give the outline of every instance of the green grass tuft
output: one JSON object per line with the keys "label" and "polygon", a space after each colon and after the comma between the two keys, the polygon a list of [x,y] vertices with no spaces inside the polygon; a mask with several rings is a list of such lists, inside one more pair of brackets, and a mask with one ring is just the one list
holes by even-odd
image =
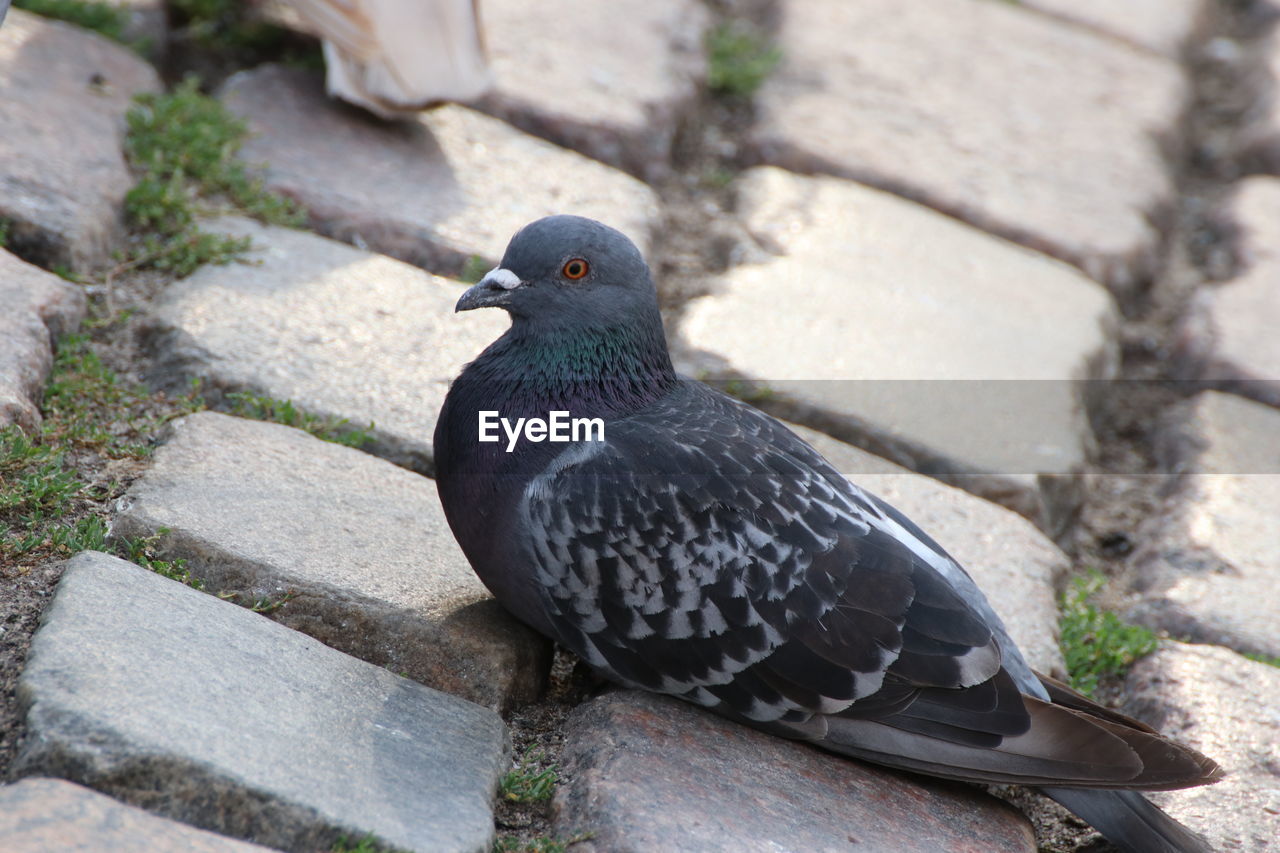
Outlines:
{"label": "green grass tuft", "polygon": [[290,601],[298,596],[298,592],[294,590],[289,590],[277,596],[258,598],[252,604],[249,609],[254,612],[266,615],[274,612],[280,609]]}
{"label": "green grass tuft", "polygon": [[353,840],[348,836],[340,836],[330,849],[330,853],[396,853],[396,848],[384,846],[377,841],[376,837],[371,834],[357,840]]}
{"label": "green grass tuft", "polygon": [[776,399],[777,393],[764,382],[756,380],[729,379],[716,383],[723,392],[744,402],[754,405],[758,405]]}
{"label": "green grass tuft", "polygon": [[139,94],[127,115],[126,155],[139,180],[125,198],[125,212],[134,227],[145,232],[142,246],[128,265],[152,267],[185,276],[206,263],[225,264],[242,257],[251,245],[247,239],[211,234],[200,230],[197,221],[199,199],[225,198],[246,214],[270,224],[298,226],[306,219],[298,204],[265,188],[236,157],[248,132],[244,123],[228,112],[219,101],[200,92],[197,78],[189,77],[168,94]]}
{"label": "green grass tuft", "polygon": [[137,440],[138,435],[156,430],[161,424],[148,416],[135,414],[152,395],[143,386],[127,387],[120,383],[114,373],[104,366],[84,335],[71,335],[63,338],[58,347],[50,380],[45,390],[42,407],[45,416],[44,441],[50,445],[91,449],[110,459],[141,458],[149,453],[148,445]]}
{"label": "green grass tuft", "polygon": [[1106,584],[1104,576],[1095,570],[1073,580],[1060,602],[1060,643],[1072,687],[1092,697],[1103,679],[1122,676],[1135,661],[1155,650],[1157,643],[1157,636],[1146,628],[1123,622],[1116,614],[1099,609],[1089,600]]}
{"label": "green grass tuft", "polygon": [[748,97],[755,93],[782,58],[781,50],[770,44],[767,38],[756,29],[740,23],[727,23],[714,29],[708,34],[706,44],[708,59],[708,85],[712,93],[742,98]]}
{"label": "green grass tuft", "polygon": [[479,282],[484,275],[488,272],[490,266],[480,255],[470,255],[464,264],[459,274],[459,280],[464,282],[473,284]]}
{"label": "green grass tuft", "polygon": [[1248,659],[1257,662],[1280,668],[1280,657],[1267,655],[1259,653],[1245,652],[1241,654]]}
{"label": "green grass tuft", "polygon": [[181,39],[220,57],[234,57],[241,66],[254,65],[268,59],[318,68],[323,68],[319,47],[313,41],[302,44],[299,36],[266,20],[252,5],[241,0],[169,0]]}
{"label": "green grass tuft", "polygon": [[24,565],[44,559],[66,557],[87,549],[113,551],[157,571],[165,566],[151,566],[134,553],[146,545],[108,544],[104,505],[124,489],[117,481],[89,482],[80,471],[82,458],[128,462],[142,459],[150,453],[150,439],[169,418],[198,405],[193,397],[168,402],[168,415],[156,412],[155,399],[143,388],[126,386],[101,361],[83,335],[71,335],[61,340],[42,402],[43,425],[31,434],[15,426],[0,428],[0,544],[0,559]]}
{"label": "green grass tuft", "polygon": [[14,0],[13,6],[48,18],[64,21],[98,33],[118,42],[127,44],[124,33],[128,18],[127,10],[106,3],[89,0]]}
{"label": "green grass tuft", "polygon": [[231,405],[231,413],[241,417],[272,422],[301,429],[318,438],[358,449],[370,441],[374,426],[372,422],[365,428],[353,427],[346,418],[322,417],[300,410],[289,400],[281,400],[248,392],[231,392],[226,396]]}
{"label": "green grass tuft", "polygon": [[0,519],[8,530],[0,541],[0,551],[16,557],[43,548],[64,552],[68,542],[83,535],[84,531],[73,531],[58,523],[74,499],[87,487],[67,463],[63,450],[33,440],[17,426],[0,427]]}
{"label": "green grass tuft", "polygon": [[170,560],[162,559],[157,556],[157,548],[171,532],[168,527],[161,527],[151,536],[114,540],[111,544],[110,550],[119,556],[164,577],[180,582],[197,590],[204,591],[204,582],[190,573],[186,558],[177,558]]}
{"label": "green grass tuft", "polygon": [[108,541],[108,524],[100,514],[69,518],[77,499],[102,496],[90,494],[92,487],[82,479],[68,461],[65,449],[32,439],[16,426],[0,428],[0,518],[12,532],[0,539],[0,556],[16,558],[34,554],[50,557],[68,557],[86,549],[113,553],[158,573],[200,589],[203,585],[190,575],[183,560],[166,561],[155,558],[151,550],[169,531],[162,528],[154,537]]}
{"label": "green grass tuft", "polygon": [[558,777],[558,766],[544,764],[546,756],[541,750],[530,749],[521,756],[515,767],[504,776],[499,785],[499,795],[510,801],[524,803],[548,801],[554,792]]}

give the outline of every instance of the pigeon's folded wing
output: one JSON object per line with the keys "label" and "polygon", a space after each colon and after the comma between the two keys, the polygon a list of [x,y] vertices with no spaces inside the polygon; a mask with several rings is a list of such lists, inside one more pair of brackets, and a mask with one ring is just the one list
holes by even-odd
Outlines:
{"label": "pigeon's folded wing", "polygon": [[[523,523],[545,608],[561,641],[595,667],[623,683],[678,695],[733,718],[874,761],[962,779],[1108,786],[1130,784],[1143,775],[1145,761],[1168,750],[1162,738],[1106,717],[1025,694],[1002,664],[1001,640],[976,607],[934,566],[944,555],[906,534],[878,501],[839,476],[795,436],[761,415],[717,396],[698,401],[699,423],[682,422],[686,409],[677,398],[640,418],[612,423],[605,441],[572,445],[531,481],[525,491]],[[1172,757],[1151,786],[1184,784],[1204,771],[1193,757]],[[708,404],[724,409],[708,417]]]}
{"label": "pigeon's folded wing", "polygon": [[984,620],[929,566],[886,530],[874,501],[837,475],[817,469],[804,456],[813,452],[787,432],[796,452],[791,452],[773,422],[734,407],[710,429],[683,429],[678,410],[653,412],[646,420],[614,423],[606,441],[572,446],[531,482],[525,494],[526,522],[547,607],[564,642],[587,660],[635,685],[682,695],[756,721],[793,720],[847,709],[887,691],[896,706],[923,687],[959,688],[987,683],[1000,669],[1000,648]]}

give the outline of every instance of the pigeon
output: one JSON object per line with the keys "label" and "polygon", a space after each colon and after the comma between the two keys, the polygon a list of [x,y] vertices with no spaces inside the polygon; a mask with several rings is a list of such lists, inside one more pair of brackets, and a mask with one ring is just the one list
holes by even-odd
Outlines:
{"label": "pigeon", "polygon": [[[1136,792],[1189,787],[1217,781],[1222,772],[1212,760],[1030,668],[978,586],[940,544],[888,503],[856,486],[780,421],[673,370],[650,271],[637,247],[621,232],[591,219],[560,214],[535,221],[515,233],[499,265],[460,296],[456,312],[496,306],[510,314],[511,327],[460,372],[446,396],[433,438],[437,488],[450,527],[480,580],[514,616],[571,651],[602,676],[622,685],[672,695],[749,726],[851,758],[949,779],[1034,786],[1076,813],[1120,849],[1137,853],[1210,851],[1205,841]],[[563,419],[604,428],[569,431]],[[504,423],[499,440],[480,426]]]}

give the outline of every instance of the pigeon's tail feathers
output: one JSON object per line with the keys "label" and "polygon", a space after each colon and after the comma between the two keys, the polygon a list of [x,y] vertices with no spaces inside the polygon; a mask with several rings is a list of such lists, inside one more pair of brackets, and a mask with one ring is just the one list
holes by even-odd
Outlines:
{"label": "pigeon's tail feathers", "polygon": [[1197,752],[1174,743],[1141,727],[1124,725],[1122,716],[1105,717],[1023,696],[1032,722],[1026,733],[997,739],[998,743],[983,745],[941,726],[921,726],[918,720],[892,715],[877,719],[853,719],[837,715],[826,717],[827,730],[819,745],[836,752],[891,766],[966,781],[1036,785],[1066,784],[1090,788],[1136,788],[1152,790],[1183,788],[1217,781],[1221,774],[1217,765]]}
{"label": "pigeon's tail feathers", "polygon": [[1212,853],[1212,848],[1203,837],[1178,822],[1136,791],[1110,791],[1047,787],[1040,790],[1093,826],[1110,842],[1125,853]]}
{"label": "pigeon's tail feathers", "polygon": [[1055,704],[1085,712],[1091,716],[1110,720],[1129,728],[1157,735],[1157,730],[1134,718],[1100,704],[1072,688],[1063,682],[1039,672],[1033,673],[1045,690],[1049,699]]}

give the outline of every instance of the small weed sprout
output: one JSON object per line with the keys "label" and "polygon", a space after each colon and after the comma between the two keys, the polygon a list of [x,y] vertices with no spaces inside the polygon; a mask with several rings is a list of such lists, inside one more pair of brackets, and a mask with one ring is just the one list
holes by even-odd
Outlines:
{"label": "small weed sprout", "polygon": [[479,255],[471,255],[467,259],[459,273],[459,280],[468,283],[478,283],[491,266]]}
{"label": "small weed sprout", "polygon": [[1260,653],[1249,652],[1245,652],[1241,654],[1248,659],[1253,661],[1271,666],[1280,668],[1280,657],[1268,655]]}
{"label": "small weed sprout", "polygon": [[140,51],[143,46],[129,44],[125,37],[125,29],[128,19],[127,10],[107,3],[90,0],[14,0],[13,6],[49,18],[64,21],[95,32]]}
{"label": "small weed sprout", "polygon": [[221,57],[233,56],[241,68],[256,65],[268,58],[288,64],[316,68],[323,68],[319,47],[314,40],[300,40],[297,35],[270,22],[254,7],[258,4],[246,3],[242,0],[169,0],[177,30],[177,40],[193,45]]}
{"label": "small weed sprout", "polygon": [[358,449],[370,441],[374,426],[372,422],[365,428],[353,427],[347,418],[317,416],[298,409],[291,400],[281,400],[248,392],[232,392],[227,395],[232,414],[250,419],[267,421],[301,429],[318,438]]}
{"label": "small weed sprout", "polygon": [[757,405],[771,401],[777,396],[775,391],[765,383],[755,380],[727,379],[720,385],[724,393],[750,404]]}
{"label": "small weed sprout", "polygon": [[713,93],[726,96],[745,98],[755,93],[781,60],[782,54],[778,48],[770,44],[765,36],[755,29],[744,24],[731,22],[715,28],[708,35],[706,43],[708,58],[708,86]]}
{"label": "small weed sprout", "polygon": [[554,764],[543,766],[546,756],[541,750],[529,749],[518,760],[515,767],[502,778],[499,787],[499,793],[503,798],[515,802],[525,803],[546,801],[553,795],[558,778],[558,767]]}
{"label": "small weed sprout", "polygon": [[370,834],[358,840],[353,840],[348,836],[340,836],[330,849],[330,853],[397,853],[396,849],[382,845],[377,841],[376,837]]}
{"label": "small weed sprout", "polygon": [[1061,599],[1060,642],[1072,686],[1086,695],[1093,696],[1103,678],[1123,675],[1134,662],[1153,651],[1157,645],[1156,635],[1146,628],[1123,622],[1116,614],[1100,609],[1089,601],[1103,586],[1106,578],[1095,570],[1074,580]]}
{"label": "small weed sprout", "polygon": [[161,573],[172,570],[180,576],[185,566],[158,560],[147,562],[146,543],[113,542],[108,538],[108,525],[102,514],[93,514],[92,507],[114,497],[120,485],[113,482],[91,484],[77,468],[84,456],[108,460],[141,460],[151,452],[145,437],[156,432],[170,415],[142,415],[151,399],[146,389],[126,387],[100,360],[83,335],[72,335],[61,339],[41,406],[44,418],[40,429],[28,432],[14,425],[0,429],[0,557],[26,564],[37,560],[68,557],[83,550],[112,551]]}
{"label": "small weed sprout", "polygon": [[164,577],[180,582],[197,590],[204,590],[204,584],[201,579],[191,574],[187,566],[187,561],[181,557],[170,560],[160,559],[157,555],[158,547],[172,531],[166,527],[161,527],[151,536],[115,540],[113,550],[117,555]]}
{"label": "small weed sprout", "polygon": [[290,601],[297,597],[299,593],[295,590],[289,590],[279,595],[272,597],[264,597],[256,599],[250,608],[251,611],[259,614],[268,615],[280,609]]}

